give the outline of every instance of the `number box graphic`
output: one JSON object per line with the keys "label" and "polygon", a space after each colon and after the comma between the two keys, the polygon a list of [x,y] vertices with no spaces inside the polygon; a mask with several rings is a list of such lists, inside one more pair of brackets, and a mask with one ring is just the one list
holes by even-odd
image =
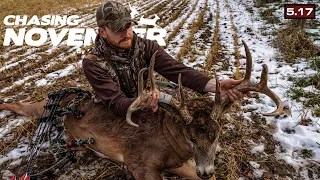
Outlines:
{"label": "number box graphic", "polygon": [[287,19],[315,19],[316,15],[316,5],[314,4],[285,4],[284,7],[284,18]]}

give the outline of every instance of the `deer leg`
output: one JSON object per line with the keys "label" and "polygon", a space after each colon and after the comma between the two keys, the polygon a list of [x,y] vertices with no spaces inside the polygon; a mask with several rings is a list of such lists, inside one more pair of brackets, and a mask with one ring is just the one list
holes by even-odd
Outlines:
{"label": "deer leg", "polygon": [[45,105],[45,101],[40,101],[42,102],[30,103],[32,104],[26,103],[19,103],[21,102],[15,103],[8,103],[0,104],[0,110],[8,110],[18,114],[19,115],[31,117],[40,117],[43,110],[43,106]]}
{"label": "deer leg", "polygon": [[192,179],[201,179],[197,176],[196,171],[196,167],[194,163],[195,162],[188,161],[187,163],[183,163],[183,165],[181,167],[177,168],[168,169],[167,171],[174,174],[185,178]]}
{"label": "deer leg", "polygon": [[[196,180],[200,180],[196,173],[196,167],[194,162],[190,161],[187,161],[189,162],[183,164],[181,167],[177,168],[168,169],[167,171],[173,174],[189,179]],[[209,179],[212,180],[216,180],[215,176],[213,176]]]}

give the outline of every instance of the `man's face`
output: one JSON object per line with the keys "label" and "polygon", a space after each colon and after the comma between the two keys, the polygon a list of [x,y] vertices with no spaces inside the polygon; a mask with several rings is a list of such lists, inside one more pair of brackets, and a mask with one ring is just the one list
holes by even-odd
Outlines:
{"label": "man's face", "polygon": [[118,48],[123,49],[129,49],[132,47],[133,33],[132,27],[132,23],[128,23],[120,30],[118,32],[114,32],[110,29],[106,27],[102,28],[100,26],[99,31],[100,35],[104,38],[107,39],[110,44]]}

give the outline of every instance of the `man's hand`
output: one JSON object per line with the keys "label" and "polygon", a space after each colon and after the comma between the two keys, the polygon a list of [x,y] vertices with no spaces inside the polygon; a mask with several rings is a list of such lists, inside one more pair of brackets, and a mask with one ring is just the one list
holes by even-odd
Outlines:
{"label": "man's hand", "polygon": [[152,96],[149,97],[145,99],[144,100],[143,102],[142,100],[138,107],[146,108],[150,108],[154,111],[152,112],[156,112],[158,109],[158,103],[160,95],[160,93],[152,93]]}
{"label": "man's hand", "polygon": [[[243,98],[244,97],[244,93],[241,92],[233,89],[235,87],[240,84],[243,80],[228,79],[226,80],[222,80],[220,81],[221,95],[223,96],[227,94],[231,102],[234,102]],[[205,92],[211,92],[215,93],[216,89],[216,84],[215,79],[210,79],[204,89]],[[251,96],[249,92],[245,92],[246,95],[250,97]]]}

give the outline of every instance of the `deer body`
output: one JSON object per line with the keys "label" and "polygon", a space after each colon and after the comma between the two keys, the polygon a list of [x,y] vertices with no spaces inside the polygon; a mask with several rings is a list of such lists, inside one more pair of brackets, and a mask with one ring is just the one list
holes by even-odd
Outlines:
{"label": "deer body", "polygon": [[[198,179],[195,166],[188,164],[188,160],[192,158],[194,154],[186,141],[184,132],[188,131],[188,128],[193,126],[187,126],[176,110],[169,106],[161,107],[155,114],[151,111],[138,111],[133,113],[132,117],[132,121],[140,125],[139,128],[132,126],[126,122],[125,117],[120,117],[115,115],[102,104],[96,104],[90,99],[86,99],[81,102],[77,108],[86,114],[81,119],[77,119],[71,115],[67,115],[65,119],[64,124],[67,133],[70,138],[79,139],[84,139],[93,138],[96,142],[91,145],[86,145],[88,148],[103,154],[114,161],[124,163],[132,173],[136,179],[162,179],[160,173],[165,170],[174,172],[178,175],[194,179]],[[10,110],[19,114],[26,116],[40,117],[44,106],[46,102],[35,103],[31,105],[26,103],[1,104],[0,109]],[[69,103],[73,99],[74,95],[64,98],[60,103],[62,107]],[[31,106],[33,111],[28,110]],[[146,122],[141,124],[141,120]],[[197,103],[201,102],[198,99]]]}

